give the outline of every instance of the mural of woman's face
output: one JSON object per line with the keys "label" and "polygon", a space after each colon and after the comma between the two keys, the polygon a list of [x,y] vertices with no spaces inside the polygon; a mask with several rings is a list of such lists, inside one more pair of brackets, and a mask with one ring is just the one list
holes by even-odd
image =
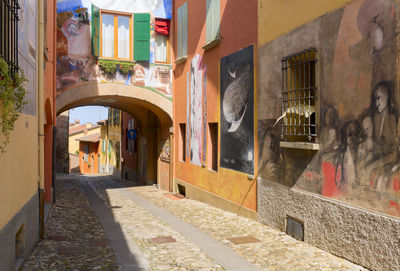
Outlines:
{"label": "mural of woman's face", "polygon": [[388,99],[388,93],[386,88],[382,86],[380,86],[376,89],[374,97],[375,99],[376,107],[379,113],[381,113],[385,108],[386,110]]}

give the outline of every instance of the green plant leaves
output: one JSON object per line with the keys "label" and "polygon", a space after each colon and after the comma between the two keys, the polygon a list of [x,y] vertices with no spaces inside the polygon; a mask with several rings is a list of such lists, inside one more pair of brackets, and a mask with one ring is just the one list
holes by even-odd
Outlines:
{"label": "green plant leaves", "polygon": [[23,71],[20,70],[19,73],[11,74],[11,72],[8,65],[4,59],[0,57],[0,122],[1,132],[4,136],[4,138],[0,144],[0,151],[4,154],[6,146],[9,142],[10,138],[10,133],[14,128],[14,123],[19,117],[24,107],[28,103],[25,99],[26,95],[25,89],[23,85],[27,80],[24,75]]}

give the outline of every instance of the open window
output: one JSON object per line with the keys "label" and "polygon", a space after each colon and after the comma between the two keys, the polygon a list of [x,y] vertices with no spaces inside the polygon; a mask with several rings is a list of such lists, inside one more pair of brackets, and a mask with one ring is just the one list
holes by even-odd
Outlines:
{"label": "open window", "polygon": [[167,63],[169,60],[169,40],[170,24],[170,20],[166,19],[162,19],[156,18],[155,21],[155,61],[161,63]]}

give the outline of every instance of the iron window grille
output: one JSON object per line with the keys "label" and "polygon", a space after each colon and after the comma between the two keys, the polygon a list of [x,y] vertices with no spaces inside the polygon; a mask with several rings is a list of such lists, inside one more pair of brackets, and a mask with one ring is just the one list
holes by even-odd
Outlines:
{"label": "iron window grille", "polygon": [[7,63],[12,74],[18,73],[18,20],[19,22],[18,13],[19,9],[18,0],[0,0],[0,38],[0,55]]}
{"label": "iron window grille", "polygon": [[303,141],[314,142],[317,136],[316,131],[316,120],[315,116],[316,98],[316,93],[317,89],[316,84],[316,56],[317,50],[313,47],[302,51],[282,58],[282,114],[281,118],[283,118],[282,124],[281,139],[285,141]]}

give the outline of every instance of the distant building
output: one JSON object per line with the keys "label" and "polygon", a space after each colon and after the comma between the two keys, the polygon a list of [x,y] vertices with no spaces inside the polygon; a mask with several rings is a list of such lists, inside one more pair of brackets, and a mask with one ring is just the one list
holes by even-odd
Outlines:
{"label": "distant building", "polygon": [[79,143],[79,165],[80,173],[84,173],[95,174],[99,173],[100,147],[100,132],[95,134],[87,135],[76,139]]}
{"label": "distant building", "polygon": [[75,140],[83,136],[96,134],[101,132],[100,131],[100,126],[98,125],[94,125],[90,123],[84,124],[80,124],[79,120],[75,120],[75,124],[70,124],[69,129],[69,140],[68,145],[69,153],[72,154],[78,154],[79,150],[79,142]]}

